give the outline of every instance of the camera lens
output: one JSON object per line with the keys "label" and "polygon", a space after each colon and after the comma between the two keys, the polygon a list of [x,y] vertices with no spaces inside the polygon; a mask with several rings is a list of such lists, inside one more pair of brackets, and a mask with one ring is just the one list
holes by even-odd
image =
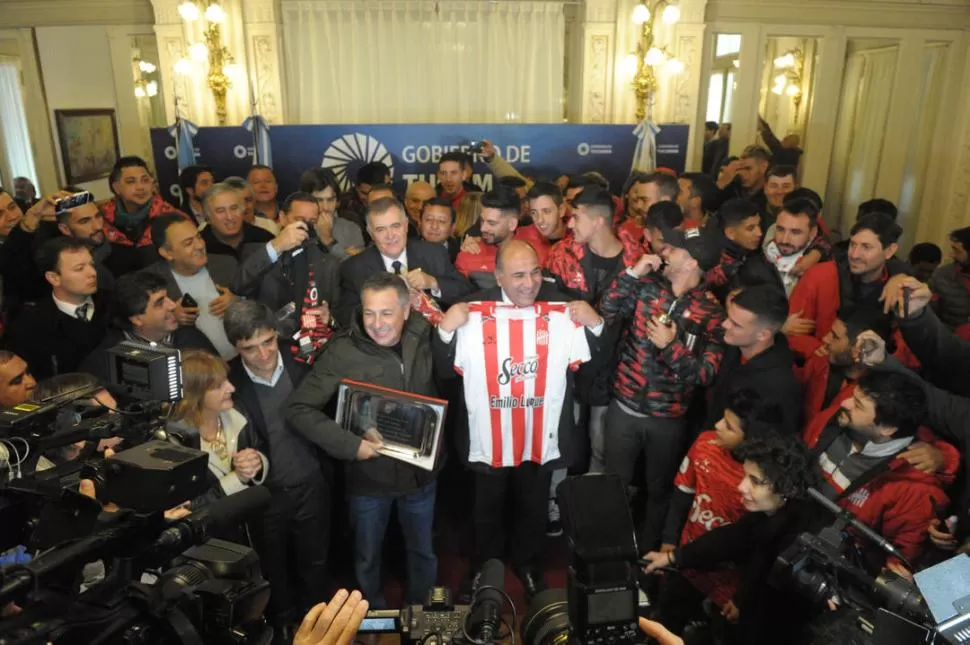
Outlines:
{"label": "camera lens", "polygon": [[570,626],[568,613],[567,594],[565,589],[547,589],[536,595],[531,603],[530,608],[521,621],[521,632],[525,645],[563,645],[570,640]]}

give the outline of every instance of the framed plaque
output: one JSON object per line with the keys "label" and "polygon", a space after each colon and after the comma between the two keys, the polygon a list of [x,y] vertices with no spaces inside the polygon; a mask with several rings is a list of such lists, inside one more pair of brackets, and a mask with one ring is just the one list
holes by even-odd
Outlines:
{"label": "framed plaque", "polygon": [[345,429],[362,437],[372,437],[381,441],[385,445],[379,452],[384,456],[402,461],[429,471],[433,470],[441,450],[443,427],[448,404],[445,400],[424,396],[343,378],[339,387],[336,421]]}

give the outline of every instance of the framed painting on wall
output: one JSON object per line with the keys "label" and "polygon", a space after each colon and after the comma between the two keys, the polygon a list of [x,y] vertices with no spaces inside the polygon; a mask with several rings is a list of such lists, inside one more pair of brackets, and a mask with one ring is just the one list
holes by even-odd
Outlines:
{"label": "framed painting on wall", "polygon": [[63,165],[67,184],[76,184],[108,177],[113,166],[120,155],[118,133],[114,109],[80,109],[78,110],[55,110],[55,115]]}

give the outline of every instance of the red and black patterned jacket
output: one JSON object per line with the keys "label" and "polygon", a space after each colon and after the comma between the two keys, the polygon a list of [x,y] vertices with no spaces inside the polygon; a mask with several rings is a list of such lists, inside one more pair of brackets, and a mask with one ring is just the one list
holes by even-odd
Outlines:
{"label": "red and black patterned jacket", "polygon": [[[610,275],[606,283],[597,285],[592,256],[585,244],[577,243],[572,235],[568,235],[553,246],[546,258],[545,269],[556,281],[558,290],[572,298],[582,300],[596,307],[599,303],[601,293],[614,282],[616,275]],[[607,325],[600,342],[600,359],[583,364],[577,372],[575,393],[578,401],[591,405],[608,405],[611,398],[611,381],[616,368],[616,354],[620,324]],[[643,253],[643,248],[637,241],[624,239],[622,258],[618,264],[617,273],[625,271],[626,267],[634,265]]]}
{"label": "red and black patterned jacket", "polygon": [[[589,285],[591,267],[584,261],[587,257],[587,245],[576,242],[572,235],[568,235],[553,246],[546,257],[544,267],[550,275],[555,278],[561,291],[596,305],[593,301],[593,289],[595,285]],[[620,238],[623,245],[623,268],[633,266],[644,252],[644,247],[633,238]]]}
{"label": "red and black patterned jacket", "polygon": [[148,216],[137,229],[131,232],[131,237],[116,226],[115,221],[118,206],[116,198],[100,205],[104,218],[103,228],[106,239],[110,243],[111,253],[104,262],[105,267],[116,277],[145,268],[158,261],[159,257],[151,238],[151,222],[154,218],[168,214],[177,214],[187,218],[185,214],[174,207],[156,194],[152,200]]}
{"label": "red and black patterned jacket", "polygon": [[[613,385],[613,395],[625,406],[639,413],[660,417],[674,418],[684,415],[695,388],[711,384],[719,368],[723,353],[721,324],[725,316],[721,306],[703,283],[678,298],[674,296],[668,281],[660,276],[650,275],[637,279],[624,270],[617,278],[603,296],[598,310],[608,323],[616,319],[629,321],[619,345],[619,362]],[[666,313],[677,326],[677,333],[673,341],[660,351],[647,337],[647,322],[652,318]]]}

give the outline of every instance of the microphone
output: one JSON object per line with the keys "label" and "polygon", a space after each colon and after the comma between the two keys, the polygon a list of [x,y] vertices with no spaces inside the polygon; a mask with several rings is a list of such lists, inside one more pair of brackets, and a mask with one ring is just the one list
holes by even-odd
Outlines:
{"label": "microphone", "polygon": [[264,509],[271,502],[271,493],[263,486],[253,486],[244,490],[215,501],[201,510],[176,521],[159,535],[154,544],[155,550],[183,550],[205,541],[211,530],[232,527],[251,515]]}
{"label": "microphone", "polygon": [[494,641],[498,634],[501,621],[501,611],[505,603],[504,592],[505,567],[501,560],[491,559],[484,564],[481,573],[479,591],[477,591],[473,600],[472,612],[481,612],[481,640],[487,643]]}
{"label": "microphone", "polygon": [[857,531],[876,544],[887,553],[907,563],[906,559],[891,542],[854,517],[851,512],[839,506],[815,488],[809,487],[807,490],[809,496],[835,515],[846,518],[851,526]]}

